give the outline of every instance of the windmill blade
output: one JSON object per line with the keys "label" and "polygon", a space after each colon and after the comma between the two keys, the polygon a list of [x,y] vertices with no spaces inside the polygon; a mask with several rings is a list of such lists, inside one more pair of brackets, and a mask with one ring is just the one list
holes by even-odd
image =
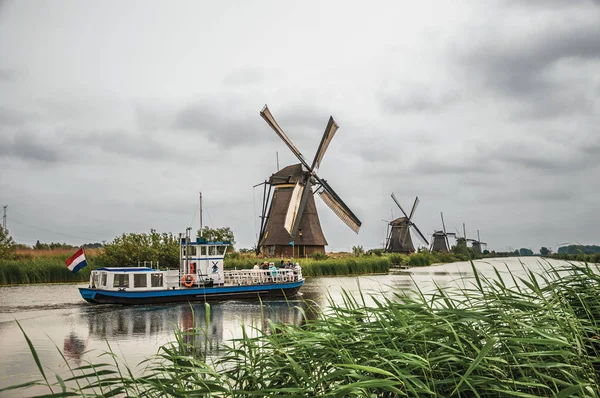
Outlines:
{"label": "windmill blade", "polygon": [[284,226],[286,230],[290,235],[298,217],[299,213],[298,211],[304,190],[304,186],[298,182],[295,186],[291,196],[288,208],[285,219]]}
{"label": "windmill blade", "polygon": [[319,168],[322,159],[334,135],[340,126],[334,121],[333,117],[330,116],[329,120],[324,132],[322,139],[320,143],[311,167],[309,170],[315,170]]}
{"label": "windmill blade", "polygon": [[333,190],[326,181],[314,176],[319,182],[322,188],[318,193],[321,198],[336,215],[349,227],[357,234],[362,223],[357,217]]}
{"label": "windmill blade", "polygon": [[298,149],[294,145],[281,128],[275,120],[273,116],[267,106],[266,104],[260,113],[263,118],[286,144],[301,162],[304,166],[310,170],[308,163]]}
{"label": "windmill blade", "polygon": [[477,240],[480,242],[481,241],[480,236],[479,230],[477,230]]}
{"label": "windmill blade", "polygon": [[440,212],[443,229],[444,235],[444,237],[448,250],[450,250],[450,246],[448,238],[448,234],[446,231],[445,225],[443,217],[443,212]]}
{"label": "windmill blade", "polygon": [[417,235],[422,241],[424,243],[427,245],[429,245],[428,241],[415,224],[412,224],[412,228],[413,226],[417,232]]}
{"label": "windmill blade", "polygon": [[418,206],[419,202],[419,200],[418,195],[415,199],[409,218],[409,220],[411,220],[413,216],[417,206]]}
{"label": "windmill blade", "polygon": [[299,205],[296,211],[296,216],[293,224],[290,233],[292,240],[294,240],[298,232],[300,224],[309,195],[312,195],[312,178],[307,174],[306,180],[304,184],[303,191],[300,200]]}
{"label": "windmill blade", "polygon": [[399,203],[393,192],[392,191],[391,196],[392,198],[397,205],[400,209],[407,219],[410,219],[407,214],[403,209]]}

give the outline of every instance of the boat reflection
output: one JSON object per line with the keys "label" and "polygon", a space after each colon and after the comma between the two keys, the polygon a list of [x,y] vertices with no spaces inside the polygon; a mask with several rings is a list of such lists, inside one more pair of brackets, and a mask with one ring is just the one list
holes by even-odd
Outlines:
{"label": "boat reflection", "polygon": [[268,333],[270,321],[297,325],[301,325],[307,317],[314,319],[317,315],[313,307],[302,300],[287,301],[283,300],[269,300],[261,302],[241,301],[215,302],[206,307],[204,303],[192,303],[168,305],[140,306],[123,307],[119,306],[83,307],[80,314],[88,326],[89,338],[99,341],[150,341],[157,337],[165,337],[171,341],[175,331],[181,331],[181,337],[185,343],[208,354],[213,353],[220,344],[227,340],[242,337],[242,324],[246,325],[246,334],[255,335],[260,331]]}

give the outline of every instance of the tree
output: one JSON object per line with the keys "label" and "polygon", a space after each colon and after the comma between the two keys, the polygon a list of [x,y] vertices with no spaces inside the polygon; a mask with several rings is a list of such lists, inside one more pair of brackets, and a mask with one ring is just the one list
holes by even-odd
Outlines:
{"label": "tree", "polygon": [[532,250],[527,248],[523,248],[519,249],[519,255],[522,256],[532,256],[534,254]]}
{"label": "tree", "polygon": [[[233,252],[235,243],[234,234],[230,227],[212,228],[205,226],[202,231],[202,237],[209,242],[228,242],[232,243],[227,248],[228,252]],[[197,235],[200,236],[199,230]]]}
{"label": "tree", "polygon": [[353,254],[357,257],[358,257],[363,254],[364,254],[364,250],[362,245],[357,245],[359,246],[353,246],[352,249]]}
{"label": "tree", "polygon": [[104,244],[104,252],[101,256],[101,260],[108,266],[119,266],[123,267],[132,266],[137,266],[138,262],[151,261],[158,262],[160,267],[177,268],[179,265],[179,240],[171,233],[159,233],[152,229],[150,234],[143,233],[139,234],[134,233],[126,234],[115,238],[112,242]]}
{"label": "tree", "polygon": [[0,227],[0,259],[13,259],[16,251],[15,243],[13,239],[4,228]]}
{"label": "tree", "polygon": [[546,256],[550,254],[551,252],[551,250],[545,247],[541,247],[540,252],[540,253],[542,256]]}

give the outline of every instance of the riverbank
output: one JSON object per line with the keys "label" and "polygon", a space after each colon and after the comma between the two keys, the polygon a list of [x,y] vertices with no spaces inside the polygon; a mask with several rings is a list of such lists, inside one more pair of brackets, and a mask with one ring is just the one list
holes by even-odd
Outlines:
{"label": "riverbank", "polygon": [[[470,272],[460,262],[439,270],[451,273],[450,283],[433,295],[404,295],[401,291],[391,292],[373,303],[365,302],[361,294],[346,295],[342,301],[332,302],[326,312],[312,319],[305,318],[300,325],[268,322],[268,329],[253,329],[256,337],[244,332],[240,338],[226,344],[212,361],[198,356],[198,343],[203,341],[206,331],[201,328],[179,332],[174,343],[165,345],[148,363],[144,377],[129,376],[128,369],[106,364],[72,370],[72,380],[81,380],[79,385],[65,388],[66,393],[103,395],[114,393],[123,395],[176,396],[215,394],[226,397],[264,395],[329,396],[596,396],[600,388],[600,344],[596,338],[600,333],[600,276],[596,267],[559,260],[521,259],[475,262]],[[61,391],[62,380],[41,382]],[[96,381],[104,373],[111,376],[101,383]],[[210,318],[210,307],[207,308],[206,319]]]}

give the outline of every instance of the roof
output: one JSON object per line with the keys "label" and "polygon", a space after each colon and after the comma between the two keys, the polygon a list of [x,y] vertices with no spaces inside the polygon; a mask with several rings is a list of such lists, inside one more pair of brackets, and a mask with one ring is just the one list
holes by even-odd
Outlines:
{"label": "roof", "polygon": [[95,270],[98,271],[120,272],[160,272],[157,270],[152,268],[146,267],[102,267],[104,268],[99,268]]}
{"label": "roof", "polygon": [[302,164],[298,163],[293,165],[287,166],[275,173],[270,176],[269,180],[269,184],[271,185],[290,184],[294,184],[299,181],[306,171],[304,171]]}

